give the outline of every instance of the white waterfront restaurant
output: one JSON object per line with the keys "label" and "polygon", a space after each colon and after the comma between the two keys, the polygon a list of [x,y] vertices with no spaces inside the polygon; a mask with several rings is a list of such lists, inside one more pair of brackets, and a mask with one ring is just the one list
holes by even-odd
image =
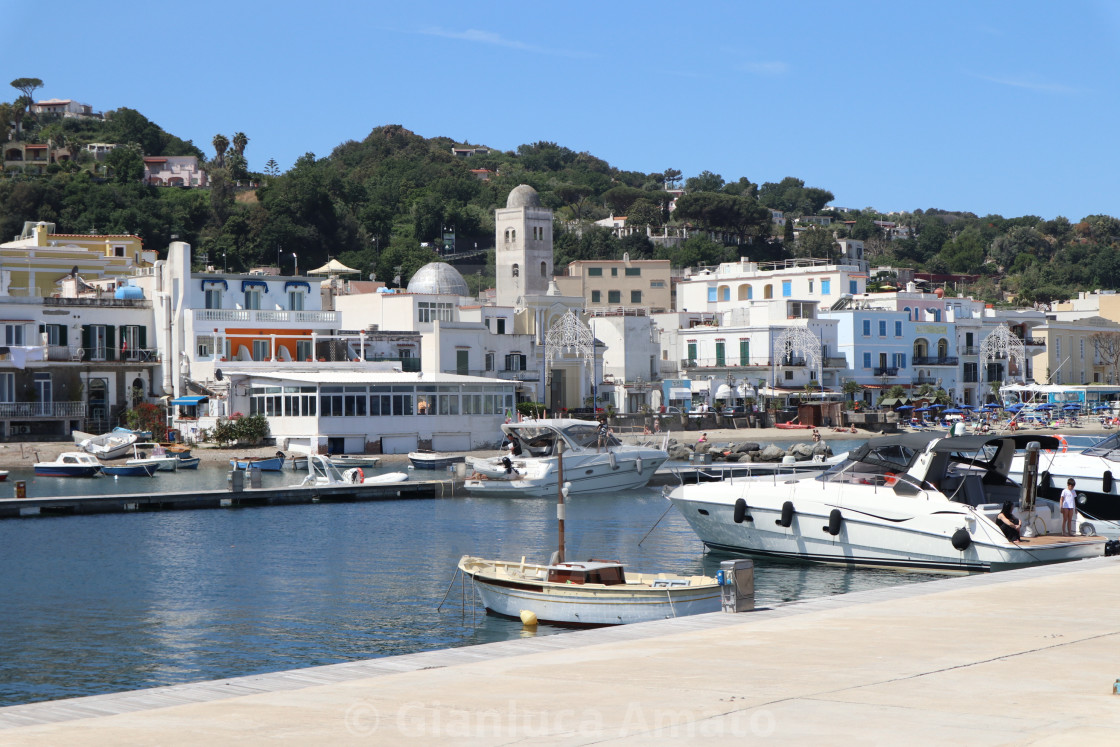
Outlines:
{"label": "white waterfront restaurant", "polygon": [[[358,370],[339,370],[332,366],[330,370],[261,370],[231,369],[223,373],[230,383],[228,413],[263,414],[269,418],[270,431],[280,449],[307,449],[320,453],[406,453],[420,448],[438,451],[462,451],[499,446],[502,436],[500,426],[509,418],[515,418],[515,381],[442,373]],[[200,418],[198,428],[213,427],[212,418]]]}

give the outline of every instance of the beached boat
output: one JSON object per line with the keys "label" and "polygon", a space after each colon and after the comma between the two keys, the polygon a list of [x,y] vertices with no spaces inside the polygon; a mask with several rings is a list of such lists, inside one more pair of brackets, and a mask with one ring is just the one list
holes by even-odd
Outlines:
{"label": "beached boat", "polygon": [[[94,436],[75,431],[74,436],[76,444],[84,451],[93,455],[99,459],[111,460],[127,456],[131,451],[138,438],[135,433],[129,431],[123,432],[114,431],[100,435]],[[79,441],[79,435],[87,436]]]}
{"label": "beached boat", "polygon": [[278,451],[275,456],[263,458],[257,457],[251,457],[235,459],[230,460],[231,468],[239,470],[258,469],[262,471],[282,471],[287,456],[282,451]]}
{"label": "beached boat", "polygon": [[129,460],[130,463],[113,465],[102,465],[102,472],[108,476],[137,476],[152,477],[159,469],[159,462],[156,460]]}
{"label": "beached boat", "polygon": [[93,455],[83,452],[62,452],[54,461],[34,463],[33,468],[35,476],[56,477],[93,477],[100,473],[103,465]]}
{"label": "beached boat", "polygon": [[408,457],[413,466],[417,469],[437,470],[446,468],[454,464],[465,462],[465,456],[452,454],[424,451],[416,451],[408,453]]}
{"label": "beached boat", "polygon": [[786,423],[777,423],[773,426],[778,429],[808,429],[813,427],[807,424],[788,422]]}
{"label": "beached boat", "polygon": [[514,447],[509,454],[486,460],[472,460],[472,475],[465,481],[465,488],[475,494],[518,496],[547,496],[556,494],[558,482],[558,447],[563,446],[564,480],[570,483],[570,494],[639,488],[645,486],[656,471],[668,458],[668,453],[662,448],[624,444],[612,435],[608,435],[605,446],[599,447],[599,424],[593,421],[573,419],[538,419],[506,424],[501,428]]}
{"label": "beached boat", "polygon": [[830,564],[963,573],[985,572],[1103,555],[1105,539],[1091,536],[1060,537],[1061,517],[1055,502],[1039,498],[1026,524],[1038,535],[1016,542],[1008,539],[994,521],[1004,501],[1019,502],[1021,487],[1008,477],[1014,451],[1035,440],[1052,449],[1057,440],[1038,436],[969,436],[949,438],[927,433],[912,433],[874,438],[848,454],[847,459],[822,474],[748,478],[674,488],[667,496],[711,550]]}

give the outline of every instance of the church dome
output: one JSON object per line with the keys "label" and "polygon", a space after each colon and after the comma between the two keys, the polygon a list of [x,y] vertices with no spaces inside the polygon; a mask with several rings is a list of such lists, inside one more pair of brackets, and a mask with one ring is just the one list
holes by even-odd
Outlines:
{"label": "church dome", "polygon": [[408,293],[429,294],[446,294],[464,296],[470,295],[467,285],[461,274],[449,264],[441,262],[432,262],[422,267],[413,275],[408,284],[407,289]]}
{"label": "church dome", "polygon": [[514,188],[508,195],[506,208],[541,207],[539,195],[534,188],[526,184],[522,184]]}

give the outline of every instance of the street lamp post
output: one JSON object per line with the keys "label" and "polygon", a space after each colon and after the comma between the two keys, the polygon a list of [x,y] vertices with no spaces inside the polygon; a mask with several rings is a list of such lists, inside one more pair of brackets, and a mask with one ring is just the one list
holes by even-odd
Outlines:
{"label": "street lamp post", "polygon": [[227,254],[224,250],[223,253],[223,274],[226,274],[228,272],[227,267]]}
{"label": "street lamp post", "polygon": [[298,276],[298,256],[294,251],[291,255],[293,259],[294,263],[294,267],[293,274],[294,276]]}

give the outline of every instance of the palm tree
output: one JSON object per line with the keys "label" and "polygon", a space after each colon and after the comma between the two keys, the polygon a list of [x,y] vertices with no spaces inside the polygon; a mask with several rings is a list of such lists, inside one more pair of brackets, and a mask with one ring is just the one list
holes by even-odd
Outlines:
{"label": "palm tree", "polygon": [[218,134],[214,136],[212,143],[216,153],[216,159],[220,167],[224,165],[224,160],[225,154],[230,144],[228,139],[223,134]]}
{"label": "palm tree", "polygon": [[243,156],[249,139],[243,132],[236,132],[232,139],[232,144],[235,152],[239,155]]}

